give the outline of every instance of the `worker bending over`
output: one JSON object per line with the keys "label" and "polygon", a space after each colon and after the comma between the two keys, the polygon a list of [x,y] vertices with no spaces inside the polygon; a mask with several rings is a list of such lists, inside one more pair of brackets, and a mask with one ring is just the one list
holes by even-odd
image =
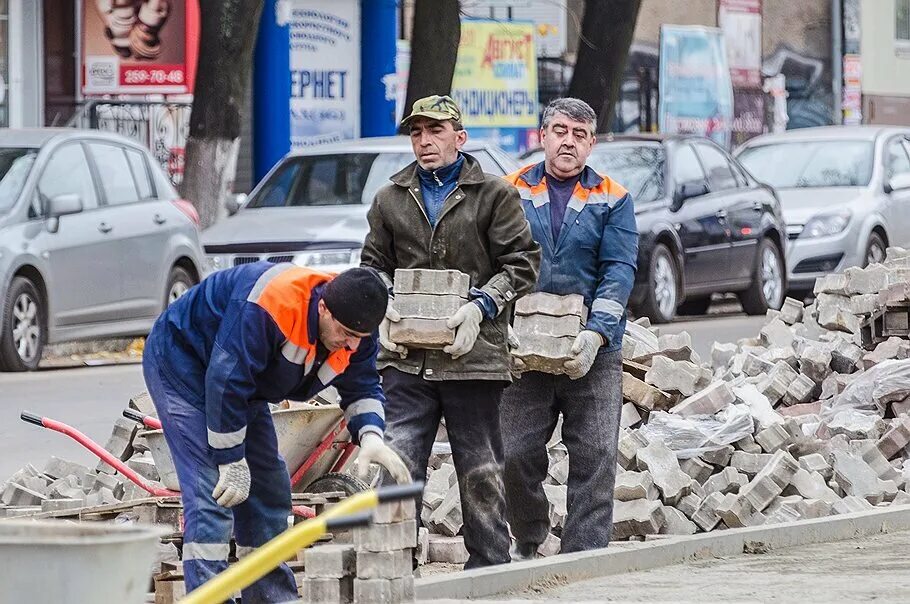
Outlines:
{"label": "worker bending over", "polygon": [[[268,403],[286,399],[307,400],[330,385],[336,387],[352,439],[361,446],[359,462],[365,468],[372,461],[385,467],[400,483],[410,481],[406,466],[384,442],[384,397],[376,367],[377,340],[373,334],[385,315],[389,292],[380,277],[372,270],[357,267],[334,276],[291,265],[260,262],[217,272],[186,293],[160,316],[147,340],[143,364],[146,383],[160,419],[176,467],[184,508],[184,537],[183,556],[186,588],[189,592],[227,568],[232,525],[239,558],[287,529],[291,505],[291,488],[287,466],[280,455]],[[284,602],[298,598],[293,572],[283,564],[242,592],[243,602]]]}

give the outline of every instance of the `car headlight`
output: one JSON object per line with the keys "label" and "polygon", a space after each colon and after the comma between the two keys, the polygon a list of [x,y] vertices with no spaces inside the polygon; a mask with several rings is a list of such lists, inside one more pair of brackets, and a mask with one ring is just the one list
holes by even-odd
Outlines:
{"label": "car headlight", "polygon": [[350,267],[359,265],[361,250],[357,249],[325,250],[316,250],[298,253],[294,257],[293,263],[298,266],[305,267],[325,269],[334,269],[343,270]]}
{"label": "car headlight", "polygon": [[207,274],[215,272],[229,267],[226,256],[216,255],[207,255],[205,258],[205,270]]}
{"label": "car headlight", "polygon": [[847,211],[843,211],[838,213],[821,215],[816,216],[809,220],[801,232],[800,237],[807,238],[811,238],[827,236],[838,234],[845,230],[849,223],[851,216],[851,212]]}

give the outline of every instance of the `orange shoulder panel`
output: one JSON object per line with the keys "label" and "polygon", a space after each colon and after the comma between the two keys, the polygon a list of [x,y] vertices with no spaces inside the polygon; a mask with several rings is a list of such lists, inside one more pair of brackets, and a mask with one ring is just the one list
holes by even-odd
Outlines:
{"label": "orange shoulder panel", "polygon": [[310,347],[307,325],[309,303],[313,288],[330,280],[333,275],[298,267],[294,267],[275,276],[264,288],[256,303],[266,311],[275,321],[281,331],[294,345],[304,348]]}

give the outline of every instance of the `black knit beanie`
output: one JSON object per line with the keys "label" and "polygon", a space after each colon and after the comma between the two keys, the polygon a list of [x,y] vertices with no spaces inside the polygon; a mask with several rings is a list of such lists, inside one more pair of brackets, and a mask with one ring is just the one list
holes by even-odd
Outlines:
{"label": "black knit beanie", "polygon": [[325,285],[322,298],[335,319],[350,330],[360,333],[371,333],[379,326],[385,315],[389,297],[388,288],[374,269],[359,267],[343,271]]}

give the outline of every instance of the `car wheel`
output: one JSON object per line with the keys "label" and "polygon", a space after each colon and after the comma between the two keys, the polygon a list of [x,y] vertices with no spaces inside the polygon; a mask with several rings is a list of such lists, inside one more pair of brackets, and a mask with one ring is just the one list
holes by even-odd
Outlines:
{"label": "car wheel", "polygon": [[14,277],[5,298],[3,312],[4,322],[0,336],[0,371],[31,371],[37,369],[43,353],[43,348],[47,338],[43,300],[34,284],[25,277]]}
{"label": "car wheel", "polygon": [[785,288],[785,278],[783,257],[777,245],[771,239],[763,239],[759,244],[755,268],[753,272],[753,282],[747,290],[739,294],[739,298],[745,312],[750,315],[758,315],[765,314],[769,308],[777,310],[782,306]]}
{"label": "car wheel", "polygon": [[672,321],[676,314],[679,286],[679,273],[673,254],[665,244],[657,244],[651,256],[648,278],[648,286],[638,316],[648,316],[652,323],[666,323]]}
{"label": "car wheel", "polygon": [[690,316],[701,315],[705,315],[710,307],[711,301],[710,295],[709,296],[687,299],[677,307],[677,314]]}
{"label": "car wheel", "polygon": [[872,232],[870,235],[865,257],[865,266],[872,264],[884,262],[886,255],[886,245],[881,235],[876,232]]}
{"label": "car wheel", "polygon": [[176,266],[171,269],[166,290],[165,306],[168,306],[178,299],[197,283],[187,270],[181,267]]}

